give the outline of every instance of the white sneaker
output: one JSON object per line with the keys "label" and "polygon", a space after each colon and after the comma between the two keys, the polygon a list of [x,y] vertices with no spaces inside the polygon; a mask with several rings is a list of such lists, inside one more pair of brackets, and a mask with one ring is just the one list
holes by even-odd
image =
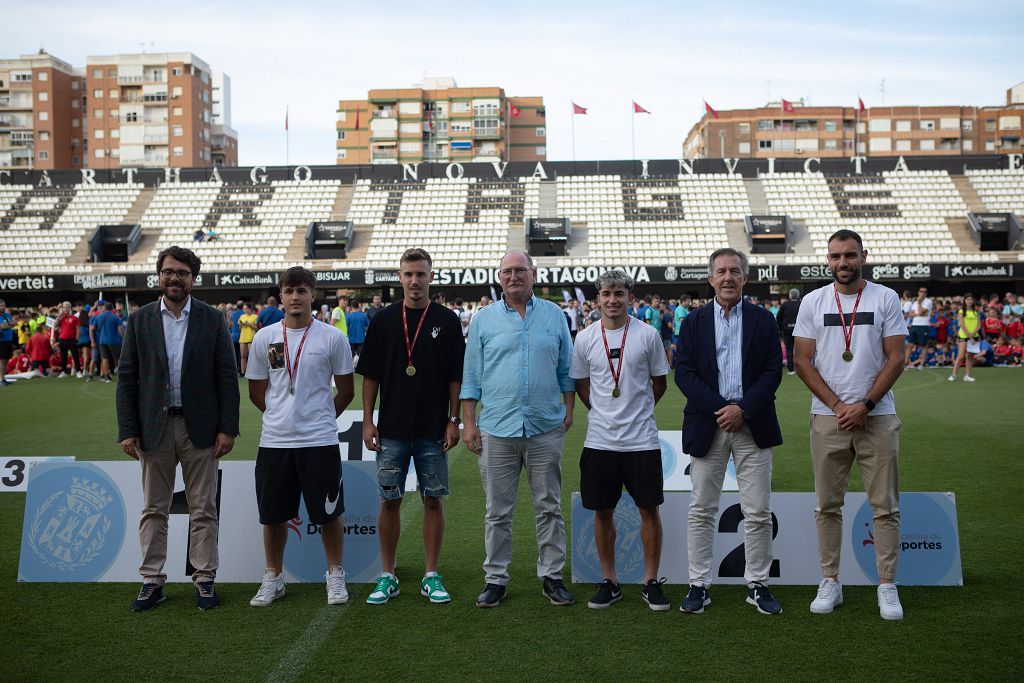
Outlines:
{"label": "white sneaker", "polygon": [[888,583],[886,584],[880,584],[877,589],[877,597],[881,617],[886,620],[902,620],[904,615],[895,584]]}
{"label": "white sneaker", "polygon": [[966,382],[970,382],[972,383],[976,381],[972,376],[968,375],[966,376],[965,376],[963,381]]}
{"label": "white sneaker", "polygon": [[843,603],[842,587],[840,583],[834,579],[826,578],[821,581],[815,598],[810,605],[810,612],[818,614],[828,614],[832,612],[834,608]]}
{"label": "white sneaker", "polygon": [[267,570],[264,574],[263,580],[256,594],[250,601],[250,605],[256,607],[264,607],[269,606],[275,600],[284,596],[286,585],[282,575],[275,575],[273,571]]}
{"label": "white sneaker", "polygon": [[956,380],[956,375],[950,375],[947,381],[951,382],[955,382]]}
{"label": "white sneaker", "polygon": [[80,371],[76,373],[76,378],[83,378],[83,372]]}
{"label": "white sneaker", "polygon": [[327,572],[325,576],[327,588],[328,600],[328,605],[346,604],[349,600],[349,595],[346,584],[346,574],[344,569],[339,566]]}
{"label": "white sneaker", "polygon": [[66,374],[68,373],[62,372],[56,376],[58,377],[56,378],[64,378],[68,375]]}

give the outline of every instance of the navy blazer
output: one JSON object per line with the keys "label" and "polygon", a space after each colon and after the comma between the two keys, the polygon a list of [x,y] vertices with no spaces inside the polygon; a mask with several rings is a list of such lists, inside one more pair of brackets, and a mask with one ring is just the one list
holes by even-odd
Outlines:
{"label": "navy blazer", "polygon": [[[695,457],[703,457],[708,453],[718,427],[714,413],[726,405],[727,401],[719,393],[715,336],[714,303],[711,302],[691,313],[682,322],[679,337],[679,353],[675,377],[676,383],[686,398],[682,431],[682,444],[684,452]],[[770,448],[783,442],[774,404],[775,392],[781,382],[782,360],[778,328],[772,312],[743,300],[742,305],[742,376],[743,398],[738,404],[749,416],[748,425],[758,448]]]}

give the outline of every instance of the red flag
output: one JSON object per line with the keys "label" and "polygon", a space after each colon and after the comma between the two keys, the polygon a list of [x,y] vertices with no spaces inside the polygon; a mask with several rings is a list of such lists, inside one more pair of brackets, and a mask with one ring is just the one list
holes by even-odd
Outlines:
{"label": "red flag", "polygon": [[633,113],[637,113],[649,114],[652,113],[645,109],[634,101],[633,102]]}
{"label": "red flag", "polygon": [[587,114],[587,109],[578,105],[574,102],[572,102],[573,112],[574,115],[580,114],[585,115]]}
{"label": "red flag", "polygon": [[356,116],[354,129],[357,130],[359,129],[359,123],[360,111],[358,108],[356,111]]}
{"label": "red flag", "polygon": [[514,105],[510,105],[510,109],[509,109],[511,117],[519,117],[521,114],[521,109]]}
{"label": "red flag", "polygon": [[861,112],[865,112],[866,108],[864,103],[862,99],[858,96],[858,101],[859,111]]}
{"label": "red flag", "polygon": [[794,108],[793,103],[783,98],[782,97],[781,103],[782,101],[782,111],[789,113],[794,113]]}
{"label": "red flag", "polygon": [[289,129],[289,123],[288,108],[286,107],[285,128],[286,131],[290,130]]}
{"label": "red flag", "polygon": [[710,106],[705,100],[704,104],[707,114],[710,114],[713,118],[718,119],[719,117],[717,111]]}

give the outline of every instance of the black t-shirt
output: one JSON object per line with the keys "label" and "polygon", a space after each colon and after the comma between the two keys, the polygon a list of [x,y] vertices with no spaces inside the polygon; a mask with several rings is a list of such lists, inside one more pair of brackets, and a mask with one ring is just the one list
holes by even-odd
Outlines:
{"label": "black t-shirt", "polygon": [[[361,375],[379,380],[380,386],[378,429],[382,438],[442,438],[449,415],[448,383],[461,382],[465,347],[460,320],[454,312],[437,303],[430,303],[418,338],[413,348],[412,359],[417,373],[411,377],[407,375],[408,360],[402,318],[402,302],[398,301],[380,310],[370,323],[356,370]],[[406,309],[410,344],[414,338],[424,309]]]}
{"label": "black t-shirt", "polygon": [[794,331],[799,311],[800,300],[789,300],[782,304],[777,315],[777,321],[781,334],[792,336]]}

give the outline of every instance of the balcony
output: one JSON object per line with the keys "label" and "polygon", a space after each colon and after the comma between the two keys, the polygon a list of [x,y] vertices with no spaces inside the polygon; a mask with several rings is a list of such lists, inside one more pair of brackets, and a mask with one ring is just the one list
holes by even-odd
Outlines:
{"label": "balcony", "polygon": [[119,76],[118,81],[119,85],[138,85],[143,83],[143,76]]}
{"label": "balcony", "polygon": [[499,128],[492,128],[473,128],[473,137],[479,139],[500,139],[501,133]]}
{"label": "balcony", "polygon": [[397,110],[391,109],[385,110],[376,110],[372,112],[372,119],[392,119],[397,117]]}
{"label": "balcony", "polygon": [[143,136],[143,143],[149,145],[164,145],[168,144],[168,135],[164,134],[160,135],[156,134],[148,134]]}
{"label": "balcony", "polygon": [[394,160],[398,158],[398,152],[397,148],[380,148],[376,149],[373,149],[371,153],[371,158],[373,161],[388,160]]}

